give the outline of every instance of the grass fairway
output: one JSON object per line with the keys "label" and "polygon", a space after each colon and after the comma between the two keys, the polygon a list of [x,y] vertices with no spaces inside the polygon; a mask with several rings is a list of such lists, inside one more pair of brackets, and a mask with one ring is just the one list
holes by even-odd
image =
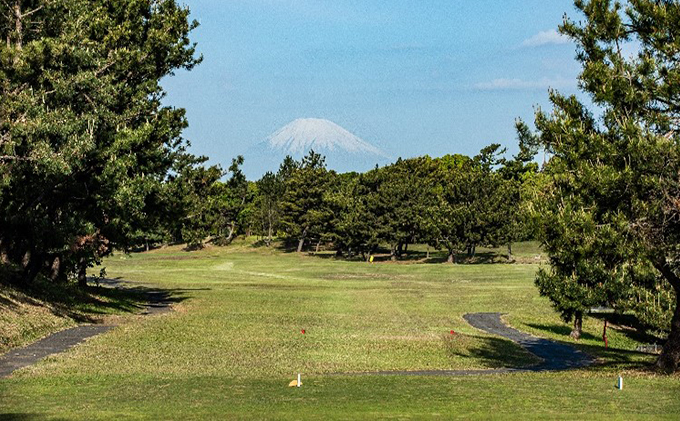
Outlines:
{"label": "grass fairway", "polygon": [[[509,341],[484,334],[467,325],[461,316],[467,312],[488,311],[508,313],[506,320],[519,329],[565,341],[565,326],[532,286],[537,264],[490,264],[468,265],[367,263],[336,260],[328,256],[307,256],[242,245],[190,253],[174,248],[106,260],[108,275],[173,290],[175,312],[154,317],[136,318],[61,355],[51,357],[0,382],[0,414],[10,417],[86,419],[315,418],[465,418],[634,419],[638,418],[675,419],[680,412],[680,378],[649,375],[637,368],[651,357],[632,351],[639,342],[626,331],[610,331],[610,350],[603,350],[600,338],[601,321],[588,319],[580,346],[603,359],[603,366],[564,373],[530,373],[468,377],[347,375],[337,374],[384,370],[479,369],[533,364],[536,358]],[[303,373],[303,388],[286,387],[298,372]],[[614,390],[614,380],[620,372],[626,377],[624,391]]]}

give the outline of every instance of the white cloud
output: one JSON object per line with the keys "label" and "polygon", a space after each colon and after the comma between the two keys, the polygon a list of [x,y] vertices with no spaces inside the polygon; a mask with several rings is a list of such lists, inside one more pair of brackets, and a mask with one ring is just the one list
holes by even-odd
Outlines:
{"label": "white cloud", "polygon": [[570,39],[566,36],[559,33],[554,29],[546,31],[542,31],[535,35],[523,41],[521,45],[524,47],[536,47],[546,45],[553,45],[566,44],[570,42]]}
{"label": "white cloud", "polygon": [[552,88],[555,89],[568,89],[577,88],[576,79],[560,78],[544,78],[532,81],[520,79],[499,78],[488,82],[479,83],[475,85],[475,88],[481,90],[521,90],[544,89]]}

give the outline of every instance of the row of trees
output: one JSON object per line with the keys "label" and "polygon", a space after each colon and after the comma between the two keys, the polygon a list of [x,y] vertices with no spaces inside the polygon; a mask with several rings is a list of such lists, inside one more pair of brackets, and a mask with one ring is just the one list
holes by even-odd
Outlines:
{"label": "row of trees", "polygon": [[[0,204],[0,265],[13,269],[15,278],[26,286],[41,274],[59,283],[76,276],[84,284],[86,269],[116,248],[125,250],[158,242],[181,241],[199,248],[207,238],[227,245],[239,233],[258,233],[268,243],[279,234],[303,251],[304,246],[330,244],[341,254],[367,256],[386,243],[395,259],[413,242],[424,242],[447,252],[452,262],[460,250],[473,254],[477,245],[505,245],[537,232],[548,254],[551,266],[540,271],[536,283],[541,293],[549,297],[566,320],[574,320],[576,333],[589,307],[602,306],[635,313],[641,321],[670,332],[658,364],[663,370],[676,371],[680,362],[680,110],[680,4],[673,0],[628,0],[625,7],[613,0],[574,0],[585,19],[579,23],[566,19],[560,30],[576,43],[581,64],[580,86],[597,107],[598,117],[577,99],[551,92],[552,113],[537,112],[535,133],[522,122],[518,126],[521,144],[519,156],[505,161],[497,145],[483,149],[477,157],[453,156],[408,159],[361,174],[337,174],[326,169],[322,157],[312,152],[299,162],[286,158],[277,174],[269,173],[256,182],[248,182],[241,171],[242,158],[235,159],[227,172],[187,153],[181,132],[187,125],[183,110],[163,106],[160,79],[178,69],[190,69],[199,62],[188,36],[196,24],[188,20],[189,11],[172,0],[9,0],[0,2]],[[541,148],[551,157],[541,173],[532,162],[532,155]],[[626,43],[638,49],[634,55],[624,56]]]}
{"label": "row of trees", "polygon": [[194,192],[182,195],[196,205],[181,226],[170,230],[193,246],[200,246],[207,237],[219,243],[229,243],[237,233],[260,235],[268,246],[275,235],[281,237],[301,252],[305,247],[333,246],[339,255],[361,255],[367,258],[382,245],[388,245],[393,259],[397,259],[410,243],[427,243],[436,248],[446,250],[451,263],[460,251],[473,255],[478,245],[493,246],[508,245],[509,254],[513,242],[531,235],[532,225],[522,202],[522,189],[538,176],[538,167],[526,152],[511,160],[504,160],[498,144],[483,149],[475,158],[459,155],[449,155],[439,158],[422,157],[397,161],[391,165],[362,173],[339,174],[326,169],[323,157],[312,151],[299,162],[287,157],[276,174],[268,173],[256,182],[247,183],[239,168],[243,158],[235,159],[228,172],[230,176],[226,182],[219,181],[220,171],[216,166],[209,169],[195,168],[176,181],[181,186],[191,185]]}

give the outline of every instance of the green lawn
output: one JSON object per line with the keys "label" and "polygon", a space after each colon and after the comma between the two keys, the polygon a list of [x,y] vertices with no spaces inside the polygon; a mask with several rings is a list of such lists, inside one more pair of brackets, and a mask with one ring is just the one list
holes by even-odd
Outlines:
{"label": "green lawn", "polygon": [[[519,329],[565,341],[569,329],[532,286],[537,264],[507,264],[369,263],[335,260],[330,253],[310,257],[242,243],[226,248],[214,248],[190,253],[174,248],[107,259],[107,275],[173,290],[175,312],[159,316],[131,318],[119,327],[64,354],[51,357],[0,382],[0,414],[76,419],[307,418],[533,418],[569,419],[598,418],[678,418],[680,378],[651,375],[639,367],[653,358],[633,351],[641,339],[624,330],[610,330],[610,350],[602,348],[600,320],[587,319],[581,347],[602,358],[602,366],[566,373],[531,373],[457,378],[354,375],[337,374],[382,370],[490,368],[534,364],[535,358],[513,343],[483,333],[467,325],[461,316],[467,312],[494,311],[508,313],[506,320]],[[516,253],[529,259],[539,254],[532,244],[518,246]],[[298,372],[303,373],[303,388],[286,387]],[[615,377],[624,373],[625,390],[614,390]]]}

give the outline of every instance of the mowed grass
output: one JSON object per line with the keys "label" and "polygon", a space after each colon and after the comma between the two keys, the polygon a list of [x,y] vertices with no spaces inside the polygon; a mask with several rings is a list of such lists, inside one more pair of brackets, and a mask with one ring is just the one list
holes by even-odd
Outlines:
{"label": "mowed grass", "polygon": [[[626,330],[610,330],[610,350],[604,350],[599,337],[602,322],[590,318],[585,325],[586,334],[579,345],[602,358],[602,367],[563,373],[532,373],[454,378],[430,376],[379,376],[356,373],[390,370],[476,369],[530,365],[537,359],[510,341],[487,335],[467,325],[462,316],[469,312],[486,311],[507,313],[506,321],[522,330],[566,341],[565,326],[533,285],[536,264],[474,264],[464,265],[349,262],[332,258],[330,254],[311,256],[253,247],[246,242],[227,248],[213,248],[190,253],[174,248],[107,259],[107,275],[172,290],[175,313],[136,318],[65,353],[47,359],[0,382],[0,413],[83,419],[137,418],[142,419],[240,418],[381,418],[385,417],[500,418],[613,418],[626,419],[651,417],[674,419],[680,411],[678,377],[655,376],[638,368],[653,358],[633,351],[639,340]],[[623,391],[614,390],[614,379],[623,372],[627,384]],[[302,372],[303,388],[288,388],[286,383]]]}
{"label": "mowed grass", "polygon": [[[0,282],[0,354],[14,348],[29,344],[51,333],[83,323],[115,323],[143,307],[146,302],[144,294],[140,291],[132,290],[117,290],[92,285],[84,291],[73,284],[65,285],[55,285],[46,281],[37,280],[29,290],[21,290],[11,285]],[[0,281],[4,278],[0,273]]]}

